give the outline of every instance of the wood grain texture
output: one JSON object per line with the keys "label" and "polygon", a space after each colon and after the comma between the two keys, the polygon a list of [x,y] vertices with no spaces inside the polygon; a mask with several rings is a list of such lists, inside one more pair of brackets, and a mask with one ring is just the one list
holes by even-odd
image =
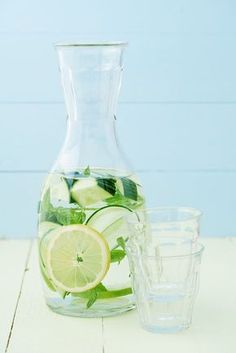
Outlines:
{"label": "wood grain texture", "polygon": [[37,257],[36,242],[29,261],[29,269],[26,274],[19,304],[12,333],[10,342],[7,353],[17,353],[21,352],[40,353],[44,352],[71,353],[77,352],[90,353],[102,353],[102,319],[84,319],[61,316],[52,312],[45,304],[41,287]]}
{"label": "wood grain texture", "polygon": [[108,353],[129,353],[132,349],[137,353],[141,353],[145,352],[154,353],[161,351],[168,353],[176,352],[187,353],[207,353],[211,352],[218,353],[234,353],[236,350],[235,331],[236,321],[236,279],[235,275],[236,257],[236,247],[232,245],[230,239],[204,239],[205,251],[201,268],[201,275],[200,292],[195,307],[193,321],[191,328],[181,333],[174,335],[157,335],[144,331],[139,327],[137,313],[131,312],[119,317],[113,318],[108,318],[104,320],[104,332],[105,352]]}
{"label": "wood grain texture", "polygon": [[[205,246],[201,268],[201,277],[200,290],[195,307],[192,328],[178,334],[168,335],[152,334],[140,328],[136,310],[117,317],[102,319],[84,319],[60,316],[50,311],[46,306],[43,299],[38,273],[36,247],[34,247],[23,283],[22,290],[17,285],[17,274],[20,268],[24,271],[27,251],[25,247],[28,242],[16,241],[7,241],[1,242],[0,255],[1,270],[5,265],[5,260],[3,265],[4,256],[9,259],[9,253],[17,260],[17,266],[10,264],[10,272],[7,277],[1,271],[1,276],[4,280],[4,286],[13,290],[1,292],[1,312],[5,314],[2,327],[0,353],[4,352],[9,329],[12,323],[12,330],[8,346],[7,353],[28,352],[32,353],[53,352],[65,352],[72,353],[76,351],[86,353],[129,353],[133,350],[137,353],[162,351],[166,353],[207,353],[211,352],[218,353],[234,353],[236,349],[235,332],[236,318],[236,279],[235,275],[236,257],[236,240],[232,238],[208,239],[201,239]],[[19,296],[19,300],[14,321],[13,320],[15,306],[9,306],[9,294],[11,300],[11,293]],[[15,281],[11,282],[14,276]]]}
{"label": "wood grain texture", "polygon": [[25,272],[27,265],[27,257],[29,252],[30,242],[29,240],[22,241],[10,240],[0,240],[0,277],[1,281],[0,302],[0,352],[3,353],[11,334],[11,329],[13,324],[15,312],[16,312],[21,291],[21,288]]}

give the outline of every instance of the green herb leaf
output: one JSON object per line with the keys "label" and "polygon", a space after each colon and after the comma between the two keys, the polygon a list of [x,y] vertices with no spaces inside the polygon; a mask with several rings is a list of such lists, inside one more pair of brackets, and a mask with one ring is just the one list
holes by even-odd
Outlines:
{"label": "green herb leaf", "polygon": [[62,298],[65,299],[66,296],[70,294],[70,292],[66,291],[62,294]]}
{"label": "green herb leaf", "polygon": [[50,192],[51,191],[47,190],[40,205],[40,222],[45,221],[49,221],[63,225],[76,224],[82,224],[85,220],[86,216],[82,209],[77,207],[79,206],[76,204],[71,203],[65,204],[66,207],[59,206],[59,205],[64,203],[58,203],[58,207],[53,206],[50,202]]}
{"label": "green herb leaf", "polygon": [[105,292],[107,291],[106,287],[101,283],[94,288],[90,290],[86,291],[81,294],[85,295],[88,299],[87,305],[86,303],[87,308],[89,308],[94,304],[97,299],[98,295],[98,293]]}
{"label": "green herb leaf", "polygon": [[117,243],[125,252],[126,243],[124,238],[122,237],[118,237],[117,239]]}
{"label": "green herb leaf", "polygon": [[97,184],[106,191],[112,195],[114,195],[116,192],[116,179],[112,178],[97,178]]}
{"label": "green herb leaf", "polygon": [[119,180],[121,180],[123,186],[124,192],[124,196],[137,202],[138,196],[137,186],[135,182],[130,179],[126,177],[123,177]]}
{"label": "green herb leaf", "polygon": [[89,298],[86,305],[87,309],[89,309],[95,302],[97,298],[97,294],[96,290],[92,289],[94,290],[91,290],[89,294]]}
{"label": "green herb leaf", "polygon": [[49,221],[57,223],[57,219],[54,213],[53,212],[53,207],[50,202],[50,190],[48,189],[45,193],[43,198],[41,202],[40,203],[39,210],[40,218],[40,222],[45,221]]}
{"label": "green herb leaf", "polygon": [[126,252],[123,250],[118,249],[114,249],[112,250],[111,251],[111,261],[112,263],[116,262],[120,263],[125,256],[126,256]]}
{"label": "green herb leaf", "polygon": [[70,190],[71,189],[73,185],[76,180],[77,179],[69,178],[64,178],[64,179],[66,182],[69,189]]}
{"label": "green herb leaf", "polygon": [[63,225],[78,224],[82,224],[85,220],[86,217],[85,213],[80,210],[71,208],[64,208],[60,207],[55,209],[54,210],[55,214],[58,222]]}
{"label": "green herb leaf", "polygon": [[107,291],[107,288],[101,283],[99,284],[95,287],[95,288],[97,292],[102,292]]}
{"label": "green herb leaf", "polygon": [[134,210],[137,208],[138,208],[144,204],[144,198],[138,195],[138,197],[136,201],[126,197],[124,195],[123,196],[119,190],[117,190],[114,196],[112,196],[106,199],[106,203],[109,205],[122,205]]}
{"label": "green herb leaf", "polygon": [[50,190],[48,189],[45,193],[43,198],[41,202],[40,203],[40,211],[41,209],[48,210],[49,210],[51,206],[50,201]]}
{"label": "green herb leaf", "polygon": [[84,170],[83,174],[85,175],[83,176],[90,176],[91,173],[90,168],[88,165]]}
{"label": "green herb leaf", "polygon": [[[131,294],[132,294],[132,289],[129,287],[125,288],[116,290],[111,290],[97,291],[97,299],[103,299],[114,298],[124,296]],[[81,298],[88,299],[90,294],[90,291],[84,291],[86,292],[73,293],[69,293],[74,297],[79,297]]]}

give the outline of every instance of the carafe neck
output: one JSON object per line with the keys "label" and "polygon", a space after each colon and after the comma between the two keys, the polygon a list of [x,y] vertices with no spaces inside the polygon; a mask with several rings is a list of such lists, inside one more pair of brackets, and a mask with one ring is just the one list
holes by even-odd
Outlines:
{"label": "carafe neck", "polygon": [[64,91],[65,100],[69,118],[72,122],[81,119],[98,119],[111,118],[115,113],[121,82],[121,73],[123,69],[122,64],[123,45],[119,44],[115,45],[96,45],[64,45],[58,46],[59,61],[62,83]]}
{"label": "carafe neck", "polygon": [[93,166],[104,167],[115,167],[122,164],[120,153],[117,144],[114,122],[118,97],[121,83],[121,76],[123,68],[122,63],[122,56],[125,44],[121,43],[115,44],[79,45],[58,45],[58,51],[61,76],[68,116],[68,128],[65,142],[60,159],[64,167],[78,168],[78,166],[84,167],[89,164]]}

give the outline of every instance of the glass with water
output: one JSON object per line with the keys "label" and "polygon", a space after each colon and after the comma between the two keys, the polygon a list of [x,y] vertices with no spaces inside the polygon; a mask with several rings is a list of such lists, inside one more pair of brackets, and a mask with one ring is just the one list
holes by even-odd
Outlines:
{"label": "glass with water", "polygon": [[199,285],[199,267],[203,250],[203,246],[198,243],[200,211],[188,208],[160,208],[146,211],[146,220],[137,222],[134,218],[127,220],[132,234],[128,243],[127,249],[134,289],[137,308],[141,324],[144,329],[154,332],[167,333],[177,332],[189,327],[191,323],[193,308]]}

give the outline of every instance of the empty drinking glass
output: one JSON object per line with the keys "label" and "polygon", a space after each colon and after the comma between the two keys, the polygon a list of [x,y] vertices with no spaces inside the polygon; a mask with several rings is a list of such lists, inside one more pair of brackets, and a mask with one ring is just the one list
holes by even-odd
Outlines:
{"label": "empty drinking glass", "polygon": [[133,283],[133,287],[140,320],[142,327],[153,332],[163,332],[169,333],[179,331],[189,327],[191,323],[194,302],[198,291],[199,279],[199,267],[203,250],[203,246],[196,241],[198,235],[200,211],[186,208],[184,213],[182,208],[177,209],[169,208],[161,209],[147,210],[144,219],[147,220],[136,222],[133,217],[127,221],[132,232],[128,242],[127,249]]}

